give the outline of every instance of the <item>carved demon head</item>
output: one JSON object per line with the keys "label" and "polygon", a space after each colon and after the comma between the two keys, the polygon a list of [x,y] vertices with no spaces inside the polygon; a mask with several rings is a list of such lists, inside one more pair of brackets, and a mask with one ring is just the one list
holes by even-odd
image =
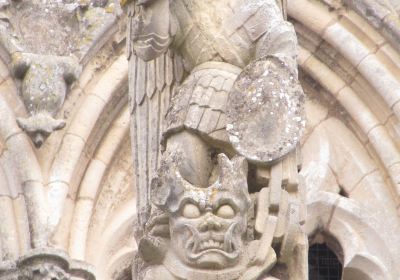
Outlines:
{"label": "carved demon head", "polygon": [[198,268],[217,269],[226,268],[234,265],[240,261],[242,248],[244,244],[244,238],[247,227],[247,213],[250,203],[250,199],[247,184],[247,161],[242,157],[236,157],[231,160],[223,154],[219,154],[218,159],[219,176],[217,180],[207,188],[196,187],[187,182],[175,168],[169,168],[163,175],[161,188],[153,194],[154,203],[169,214],[170,242],[170,248],[179,259],[188,266]]}

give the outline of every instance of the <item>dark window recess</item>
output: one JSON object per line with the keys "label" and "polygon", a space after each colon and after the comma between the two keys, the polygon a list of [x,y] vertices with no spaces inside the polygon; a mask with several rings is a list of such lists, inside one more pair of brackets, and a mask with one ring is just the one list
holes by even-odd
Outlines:
{"label": "dark window recess", "polygon": [[313,244],[309,249],[309,258],[308,262],[309,266],[309,280],[341,280],[342,274],[342,265],[339,261],[335,254],[324,244]]}

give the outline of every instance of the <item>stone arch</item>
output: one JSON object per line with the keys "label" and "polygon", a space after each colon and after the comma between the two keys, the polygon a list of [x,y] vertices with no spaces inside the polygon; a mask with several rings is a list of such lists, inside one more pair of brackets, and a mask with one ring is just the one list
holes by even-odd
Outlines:
{"label": "stone arch", "polygon": [[[384,165],[385,170],[391,179],[393,190],[398,195],[398,173],[397,169],[400,165],[400,154],[392,133],[390,126],[394,127],[400,116],[399,96],[396,92],[400,85],[398,78],[398,64],[392,66],[392,63],[400,58],[398,53],[386,39],[381,35],[364,19],[351,10],[335,10],[321,3],[304,0],[305,1],[289,1],[288,6],[289,15],[293,19],[300,42],[299,55],[299,65],[316,83],[323,88],[345,109],[357,126],[370,142],[375,152]],[[388,119],[393,119],[393,124],[388,126]]]}
{"label": "stone arch", "polygon": [[[308,191],[308,214],[307,229],[310,234],[316,230],[334,236],[344,249],[344,279],[382,279],[397,279],[399,275],[392,263],[396,262],[398,249],[392,247],[396,242],[386,235],[384,228],[393,228],[387,231],[395,232],[398,218],[399,192],[398,181],[398,170],[400,159],[397,127],[399,122],[398,87],[399,56],[397,40],[399,27],[397,23],[392,25],[393,31],[389,35],[381,30],[387,30],[389,19],[398,18],[385,6],[373,1],[345,1],[344,5],[327,1],[319,2],[303,0],[305,1],[288,1],[288,14],[294,25],[299,38],[299,63],[303,86],[307,94],[312,92],[319,98],[326,98],[327,103],[315,102],[309,98],[307,105],[308,129],[303,142],[303,171]],[[368,16],[363,9],[368,6],[380,13]],[[388,21],[382,20],[383,14],[387,14]]]}
{"label": "stone arch", "polygon": [[[53,134],[40,150],[35,150],[26,135],[20,129],[15,121],[16,117],[26,116],[26,112],[17,92],[13,77],[8,68],[9,57],[4,58],[0,63],[0,168],[8,168],[4,172],[0,171],[1,178],[6,177],[0,183],[2,211],[8,217],[1,222],[0,229],[5,228],[0,235],[1,253],[7,259],[13,260],[29,251],[31,240],[34,246],[52,246],[62,249],[75,259],[86,260],[87,248],[86,241],[96,235],[101,237],[103,229],[108,237],[105,243],[103,263],[110,259],[117,260],[123,249],[133,254],[134,246],[132,219],[135,213],[135,203],[130,200],[131,207],[123,207],[127,215],[117,218],[118,205],[111,205],[119,198],[122,188],[133,190],[125,193],[127,198],[134,199],[133,188],[129,179],[132,166],[129,138],[129,120],[127,60],[125,55],[114,36],[117,31],[115,22],[111,29],[104,29],[106,33],[83,63],[84,69],[79,78],[73,85],[58,116],[68,121],[66,128]],[[93,220],[102,207],[109,220],[101,223],[101,229]],[[121,182],[115,186],[117,197],[110,197],[107,179]],[[103,196],[108,196],[111,204],[106,206],[98,201]],[[122,248],[114,252],[111,244],[117,244]],[[111,167],[119,164],[120,170]],[[23,192],[26,198],[18,198]],[[122,233],[118,239],[114,233]],[[106,271],[117,270],[114,266]],[[93,250],[98,249],[92,245]]]}
{"label": "stone arch", "polygon": [[[358,275],[365,275],[372,279],[396,279],[396,270],[387,260],[391,258],[388,253],[388,249],[374,225],[375,221],[368,216],[356,202],[350,200],[328,192],[319,192],[309,201],[307,210],[309,217],[306,226],[309,237],[319,231],[323,235],[328,235],[335,239],[343,250],[343,279],[368,279],[366,278],[350,278]],[[338,246],[329,246],[333,250],[338,250]],[[336,252],[338,256],[342,252]]]}
{"label": "stone arch", "polygon": [[[390,192],[384,190],[384,182],[374,162],[360,142],[346,126],[338,119],[328,118],[310,133],[303,146],[304,165],[302,171],[307,188],[308,217],[306,225],[307,232],[311,237],[316,231],[333,237],[343,249],[343,277],[350,277],[369,266],[376,268],[365,272],[373,279],[379,279],[385,277],[384,279],[396,279],[398,273],[397,268],[393,267],[390,259],[395,259],[397,249],[394,248],[393,240],[396,236],[389,237],[385,235],[386,231],[391,232],[395,231],[396,218],[389,220],[385,217],[396,215],[396,207],[392,200]],[[348,197],[340,196],[340,187],[346,190]],[[390,211],[384,215],[384,211]],[[383,209],[381,205],[386,205]]]}
{"label": "stone arch", "polygon": [[[400,115],[399,88],[400,67],[398,23],[389,21],[392,15],[384,6],[376,7],[373,1],[343,1],[349,6],[333,7],[339,1],[319,1],[293,0],[288,2],[289,19],[294,23],[299,39],[299,62],[305,87],[314,87],[316,94],[328,93],[334,106],[342,108],[348,119],[330,115],[321,105],[308,103],[309,129],[303,144],[303,154],[307,158],[307,145],[314,144],[316,158],[306,159],[304,172],[313,168],[319,172],[305,174],[309,189],[308,206],[309,216],[306,226],[309,233],[319,230],[335,237],[344,248],[345,278],[378,279],[386,274],[388,279],[399,279],[398,271],[390,265],[399,263],[399,258],[392,253],[400,242],[380,230],[385,222],[394,225],[398,224],[399,199],[400,149],[398,128]],[[32,243],[34,247],[43,243],[47,233],[42,230],[50,216],[52,240],[56,246],[68,251],[72,257],[92,262],[99,268],[109,259],[110,263],[104,270],[105,280],[110,275],[120,278],[126,276],[114,273],[120,268],[125,269],[135,249],[135,244],[131,225],[135,209],[120,202],[122,195],[134,199],[135,193],[126,191],[135,180],[128,171],[131,166],[129,143],[129,105],[125,92],[127,87],[127,63],[124,53],[107,50],[108,60],[101,60],[103,45],[114,40],[117,29],[114,24],[95,46],[84,62],[84,71],[68,96],[60,115],[66,116],[68,125],[49,139],[48,145],[35,152],[27,138],[16,125],[14,117],[27,115],[16,93],[12,77],[7,69],[9,55],[0,50],[0,55],[4,63],[0,62],[0,165],[4,170],[0,184],[2,212],[7,219],[0,218],[2,255],[12,259],[26,252]],[[94,261],[99,238],[105,237],[101,249],[105,256]],[[366,15],[363,5],[380,12],[372,15]],[[344,137],[341,145],[333,141],[339,132]],[[358,142],[356,151],[352,152],[349,143]],[[345,172],[349,166],[357,166],[356,172]],[[338,151],[334,157],[323,158],[324,153],[331,154]],[[344,198],[337,194],[343,189],[348,197]],[[121,210],[130,211],[129,215],[122,215]],[[122,166],[121,171],[112,166]],[[397,233],[394,226],[389,231]],[[120,34],[119,43],[124,40]],[[355,156],[351,160],[346,155]],[[101,124],[107,124],[100,130]]]}
{"label": "stone arch", "polygon": [[134,257],[134,253],[130,250],[121,250],[114,258],[110,260],[110,264],[107,269],[108,279],[125,280],[133,280],[132,277],[132,265]]}
{"label": "stone arch", "polygon": [[366,280],[381,279],[386,279],[385,272],[382,267],[378,265],[378,261],[373,259],[371,256],[357,255],[349,262],[344,271],[344,280],[353,280],[361,279]]}

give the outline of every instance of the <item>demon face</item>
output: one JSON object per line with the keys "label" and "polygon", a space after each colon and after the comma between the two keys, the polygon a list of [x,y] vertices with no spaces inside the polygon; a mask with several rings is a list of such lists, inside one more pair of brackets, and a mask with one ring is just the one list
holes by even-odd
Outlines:
{"label": "demon face", "polygon": [[[236,264],[239,258],[239,254],[243,245],[242,236],[246,229],[246,212],[228,193],[216,191],[215,198],[210,204],[204,205],[201,200],[189,199],[183,202],[178,212],[173,215],[170,219],[171,242],[172,248],[182,261],[191,266],[202,268],[212,268],[216,269],[230,266]],[[215,191],[210,187],[211,192]],[[207,194],[202,195],[207,196]]]}
{"label": "demon face", "polygon": [[169,193],[164,205],[170,217],[169,223],[171,243],[170,248],[179,259],[188,266],[197,268],[216,269],[231,267],[238,263],[241,257],[240,253],[245,245],[244,237],[247,227],[247,212],[250,202],[247,186],[247,161],[243,158],[237,157],[230,160],[223,154],[219,154],[218,159],[218,166],[219,172],[218,179],[211,186],[204,188],[194,186],[185,180],[176,169],[168,174],[167,178],[163,180],[169,187]]}

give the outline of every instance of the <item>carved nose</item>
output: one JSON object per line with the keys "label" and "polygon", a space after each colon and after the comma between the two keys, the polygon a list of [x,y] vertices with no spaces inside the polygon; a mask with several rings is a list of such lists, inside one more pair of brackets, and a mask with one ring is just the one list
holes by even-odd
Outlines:
{"label": "carved nose", "polygon": [[33,140],[34,144],[36,148],[40,148],[44,142],[45,140],[45,136],[40,133],[36,133]]}
{"label": "carved nose", "polygon": [[205,218],[204,220],[200,226],[200,230],[204,232],[205,231],[215,230],[219,230],[221,228],[221,224],[217,221],[216,220],[212,215],[213,214],[208,214]]}

